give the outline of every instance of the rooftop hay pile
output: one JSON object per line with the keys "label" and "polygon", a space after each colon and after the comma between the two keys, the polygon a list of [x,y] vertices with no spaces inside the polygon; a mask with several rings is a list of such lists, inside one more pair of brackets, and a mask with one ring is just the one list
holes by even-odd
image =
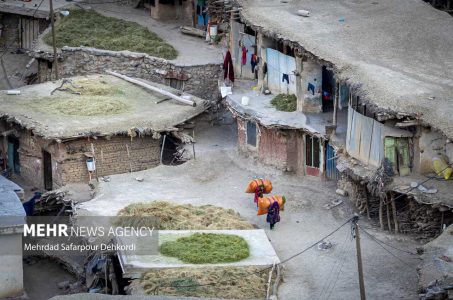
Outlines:
{"label": "rooftop hay pile", "polygon": [[[158,290],[160,295],[182,296],[191,297],[191,296],[233,299],[263,299],[266,295],[267,281],[269,272],[258,272],[262,269],[255,267],[211,267],[209,268],[180,268],[152,270],[146,273],[141,280],[141,285],[147,294],[153,294]],[[228,282],[223,284],[215,284],[219,282]]]}
{"label": "rooftop hay pile", "polygon": [[124,93],[119,87],[108,84],[105,80],[97,81],[86,79],[80,79],[72,82],[66,82],[50,96],[46,97],[40,101],[30,101],[29,106],[40,111],[48,111],[59,112],[66,115],[85,116],[90,116],[113,115],[127,112],[130,108],[128,104],[119,99],[123,97]]}
{"label": "rooftop hay pile", "polygon": [[[126,21],[110,17],[106,17],[92,10],[71,9],[69,16],[61,18],[56,25],[56,46],[60,48],[64,46],[78,47],[83,46],[116,51],[128,50],[135,52],[146,53],[152,56],[159,57],[166,59],[175,59],[177,56],[177,51],[154,33],[150,31],[146,28],[134,22]],[[44,36],[44,41],[51,46],[52,43],[52,36],[50,32]]]}
{"label": "rooftop hay pile", "polygon": [[120,216],[131,216],[138,217],[134,219],[129,218],[124,218],[124,222],[130,223],[133,219],[135,224],[120,224],[124,226],[153,226],[157,229],[166,230],[177,230],[228,229],[237,229],[241,230],[248,229],[255,229],[252,225],[240,217],[240,215],[231,209],[226,209],[210,205],[196,206],[188,204],[184,205],[180,205],[162,201],[155,201],[155,202],[131,204],[121,210],[118,214]]}
{"label": "rooftop hay pile", "polygon": [[279,94],[271,100],[271,104],[278,110],[280,111],[291,112],[296,111],[297,107],[297,97],[293,94]]}
{"label": "rooftop hay pile", "polygon": [[201,233],[196,233],[186,237],[179,238],[175,241],[168,241],[163,243],[160,248],[160,252],[164,255],[169,256],[176,257],[185,263],[198,264],[204,264],[227,263],[239,261],[248,257],[250,254],[247,242],[241,237],[235,235],[225,234]]}

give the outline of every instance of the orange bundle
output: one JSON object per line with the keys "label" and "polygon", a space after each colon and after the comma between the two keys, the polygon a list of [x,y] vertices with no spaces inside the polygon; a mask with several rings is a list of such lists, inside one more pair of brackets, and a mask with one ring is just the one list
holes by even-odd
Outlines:
{"label": "orange bundle", "polygon": [[248,193],[254,193],[261,189],[264,194],[267,194],[271,192],[272,190],[272,184],[270,180],[268,179],[255,179],[251,181],[250,181],[247,187],[245,192]]}
{"label": "orange bundle", "polygon": [[262,215],[267,214],[268,210],[272,203],[276,201],[278,202],[280,210],[284,210],[284,205],[286,201],[286,199],[284,196],[280,196],[276,195],[276,196],[267,197],[258,199],[258,211],[257,215]]}

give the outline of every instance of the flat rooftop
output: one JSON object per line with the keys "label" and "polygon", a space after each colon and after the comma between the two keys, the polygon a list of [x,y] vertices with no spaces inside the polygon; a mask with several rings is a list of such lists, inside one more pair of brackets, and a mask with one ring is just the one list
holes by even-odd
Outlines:
{"label": "flat rooftop", "polygon": [[[50,12],[49,5],[49,1],[33,0],[29,1],[11,0],[3,0],[0,3],[0,12],[16,14],[27,16],[32,16],[36,18],[48,18]],[[59,10],[72,3],[65,0],[53,0],[53,10]]]}
{"label": "flat rooftop", "polygon": [[[189,95],[197,105],[196,107],[180,103],[156,92],[151,91],[111,75],[90,75],[74,77],[62,86],[62,80],[34,85],[25,86],[20,88],[20,95],[7,95],[5,91],[0,91],[0,117],[13,122],[33,131],[37,135],[49,139],[64,139],[88,136],[100,136],[122,134],[126,134],[130,128],[135,128],[143,134],[151,134],[155,132],[172,131],[176,130],[175,126],[189,120],[205,111],[209,105],[208,101]],[[170,87],[145,81],[144,82],[176,94],[181,92]]]}
{"label": "flat rooftop", "polygon": [[22,203],[17,194],[19,192],[24,192],[18,185],[4,177],[0,175],[0,228],[10,227],[14,227],[20,225],[24,223],[25,212]]}
{"label": "flat rooftop", "polygon": [[[452,57],[453,41],[453,18],[446,13],[435,9],[421,0],[389,0],[367,1],[343,0],[289,0],[286,4],[279,0],[251,0],[241,2],[243,6],[242,17],[250,24],[261,27],[263,31],[277,37],[299,43],[303,48],[318,58],[332,63],[340,77],[348,83],[364,100],[375,104],[382,109],[415,115],[423,121],[442,131],[449,137],[453,138],[453,61]],[[296,14],[298,10],[310,10],[310,16],[305,18]]]}
{"label": "flat rooftop", "polygon": [[[192,264],[184,263],[177,258],[165,256],[160,254],[150,255],[136,255],[122,251],[118,252],[125,275],[133,277],[144,272],[149,269],[192,267],[239,266],[271,266],[275,263],[279,263],[280,261],[263,228],[254,230],[159,230],[159,245],[168,240],[175,240],[178,238],[188,236],[195,233],[206,233],[227,234],[236,235],[242,237],[248,244],[250,252],[250,256],[237,262],[230,263],[208,264]],[[119,243],[121,243],[121,238],[117,238]]]}
{"label": "flat rooftop", "polygon": [[[234,111],[244,117],[248,117],[254,119],[264,126],[285,129],[302,129],[319,136],[326,136],[325,125],[332,125],[333,112],[319,113],[305,113],[297,111],[291,112],[278,111],[270,102],[276,95],[272,94],[266,95],[252,89],[256,82],[247,80],[236,80],[231,95],[227,95],[226,100],[227,105]],[[337,122],[336,139],[345,143],[347,127],[347,109],[337,111]],[[250,97],[249,105],[242,105],[242,96]]]}

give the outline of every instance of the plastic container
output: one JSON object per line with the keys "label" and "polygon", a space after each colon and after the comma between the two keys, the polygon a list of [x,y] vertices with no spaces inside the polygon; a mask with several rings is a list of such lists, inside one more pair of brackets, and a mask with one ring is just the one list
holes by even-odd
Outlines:
{"label": "plastic container", "polygon": [[310,12],[306,10],[299,10],[298,9],[297,14],[304,17],[308,17],[310,16]]}
{"label": "plastic container", "polygon": [[216,35],[217,37],[218,32],[217,25],[211,25],[209,29],[209,33],[211,37],[212,40]]}
{"label": "plastic container", "polygon": [[92,158],[88,158],[86,161],[87,168],[89,172],[91,172],[95,171],[96,168],[94,159]]}
{"label": "plastic container", "polygon": [[242,105],[247,106],[249,105],[250,99],[250,98],[246,96],[242,96],[241,101]]}

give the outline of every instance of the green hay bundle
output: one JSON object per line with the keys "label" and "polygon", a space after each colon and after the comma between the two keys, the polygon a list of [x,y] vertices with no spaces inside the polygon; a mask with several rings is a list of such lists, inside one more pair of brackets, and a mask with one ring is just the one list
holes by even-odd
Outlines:
{"label": "green hay bundle", "polygon": [[[121,210],[117,215],[128,217],[132,216],[137,218],[124,218],[123,226],[142,226],[155,227],[155,229],[168,230],[197,230],[210,229],[214,230],[219,229],[237,229],[241,230],[248,229],[255,229],[252,225],[240,217],[240,215],[231,209],[226,209],[210,205],[194,206],[189,204],[181,205],[163,201],[154,201],[156,202],[138,203],[129,205]],[[156,228],[156,218],[158,224]]]}
{"label": "green hay bundle", "polygon": [[[61,18],[56,25],[56,46],[60,48],[64,46],[77,47],[83,46],[116,51],[128,50],[134,52],[146,53],[152,56],[159,57],[166,59],[175,59],[177,56],[177,51],[154,33],[150,31],[146,28],[136,23],[102,15],[92,10],[71,9],[69,16]],[[49,31],[43,38],[47,44],[52,45],[52,36]]]}
{"label": "green hay bundle", "polygon": [[159,295],[194,297],[219,298],[234,299],[263,299],[266,295],[267,281],[269,272],[258,272],[263,268],[253,267],[200,267],[198,268],[178,268],[151,270],[143,276],[140,283],[146,294],[154,294],[158,289]]}
{"label": "green hay bundle", "polygon": [[297,107],[297,97],[293,94],[280,94],[271,100],[271,104],[278,110],[280,111],[291,112],[296,111]]}
{"label": "green hay bundle", "polygon": [[248,244],[243,238],[235,235],[206,233],[196,233],[187,237],[183,237],[179,238],[175,241],[171,241],[165,242],[161,245],[160,252],[164,255],[178,258],[185,263],[198,264],[206,264],[227,263],[236,262],[246,258],[250,255]]}

